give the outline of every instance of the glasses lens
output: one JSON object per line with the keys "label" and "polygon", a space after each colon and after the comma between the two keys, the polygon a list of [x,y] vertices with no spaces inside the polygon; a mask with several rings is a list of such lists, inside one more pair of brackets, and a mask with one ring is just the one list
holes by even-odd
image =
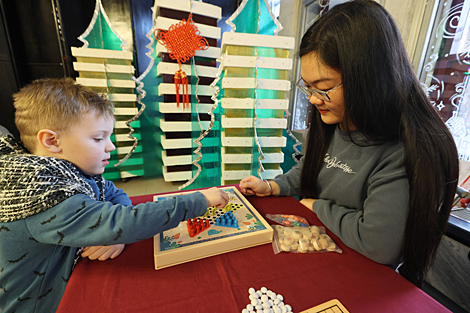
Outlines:
{"label": "glasses lens", "polygon": [[325,101],[329,102],[330,100],[327,94],[319,90],[311,89],[306,88],[308,87],[303,86],[303,81],[301,80],[299,80],[296,84],[297,87],[309,98],[313,95],[322,100]]}
{"label": "glasses lens", "polygon": [[311,90],[312,94],[316,96],[318,98],[324,101],[325,101],[329,102],[330,100],[327,94],[321,93],[320,92]]}

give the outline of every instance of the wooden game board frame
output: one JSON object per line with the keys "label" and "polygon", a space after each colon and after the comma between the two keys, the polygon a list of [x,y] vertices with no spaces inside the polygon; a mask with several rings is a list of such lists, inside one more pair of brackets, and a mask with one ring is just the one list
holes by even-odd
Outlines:
{"label": "wooden game board frame", "polygon": [[349,313],[349,312],[338,299],[333,299],[331,300],[301,312],[299,313]]}
{"label": "wooden game board frame", "polygon": [[[265,229],[229,237],[219,238],[213,240],[175,249],[160,251],[160,241],[161,233],[154,236],[154,261],[156,270],[184,263],[212,256],[268,243],[272,243],[273,233],[273,229],[251,204],[247,200],[236,187],[231,186],[229,187],[221,187],[224,189],[229,189],[237,195],[243,203],[256,217],[265,227]],[[161,197],[166,195],[158,195]]]}

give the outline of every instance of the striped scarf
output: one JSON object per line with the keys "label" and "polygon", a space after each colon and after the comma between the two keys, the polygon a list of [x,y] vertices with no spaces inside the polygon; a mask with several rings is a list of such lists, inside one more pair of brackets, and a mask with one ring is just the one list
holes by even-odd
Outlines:
{"label": "striped scarf", "polygon": [[94,175],[90,177],[96,181],[100,191],[99,199],[97,199],[92,187],[84,178],[78,168],[68,161],[51,157],[39,156],[30,154],[22,143],[8,135],[0,138],[0,222],[9,222],[23,219],[44,211],[56,205],[75,194],[86,194],[95,200],[104,201],[104,195],[105,179],[100,175]]}

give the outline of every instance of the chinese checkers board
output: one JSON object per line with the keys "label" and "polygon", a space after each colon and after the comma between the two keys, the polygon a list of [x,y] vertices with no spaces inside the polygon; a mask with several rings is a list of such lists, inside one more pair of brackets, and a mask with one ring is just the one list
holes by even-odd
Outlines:
{"label": "chinese checkers board", "polygon": [[[229,202],[225,208],[209,208],[203,216],[182,222],[174,228],[154,236],[154,253],[155,269],[159,269],[199,259],[232,251],[272,242],[273,232],[272,228],[257,211],[235,187],[222,187],[221,189],[229,196]],[[184,193],[154,196],[154,201],[158,202]]]}

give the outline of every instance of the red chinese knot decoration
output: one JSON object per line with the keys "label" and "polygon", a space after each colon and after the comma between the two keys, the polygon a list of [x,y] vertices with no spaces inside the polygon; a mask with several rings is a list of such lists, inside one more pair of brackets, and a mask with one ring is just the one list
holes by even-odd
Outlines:
{"label": "red chinese knot decoration", "polygon": [[171,58],[177,61],[179,66],[179,70],[175,74],[174,78],[176,91],[176,97],[177,105],[179,108],[180,99],[179,95],[180,85],[182,88],[182,93],[183,109],[187,106],[189,107],[188,82],[188,78],[185,72],[182,70],[181,63],[187,62],[190,58],[194,56],[197,50],[207,50],[209,45],[207,41],[204,37],[200,36],[200,32],[192,20],[192,14],[189,14],[188,19],[172,25],[169,27],[168,31],[160,29],[156,29],[154,33],[155,39],[161,44],[165,46]]}

